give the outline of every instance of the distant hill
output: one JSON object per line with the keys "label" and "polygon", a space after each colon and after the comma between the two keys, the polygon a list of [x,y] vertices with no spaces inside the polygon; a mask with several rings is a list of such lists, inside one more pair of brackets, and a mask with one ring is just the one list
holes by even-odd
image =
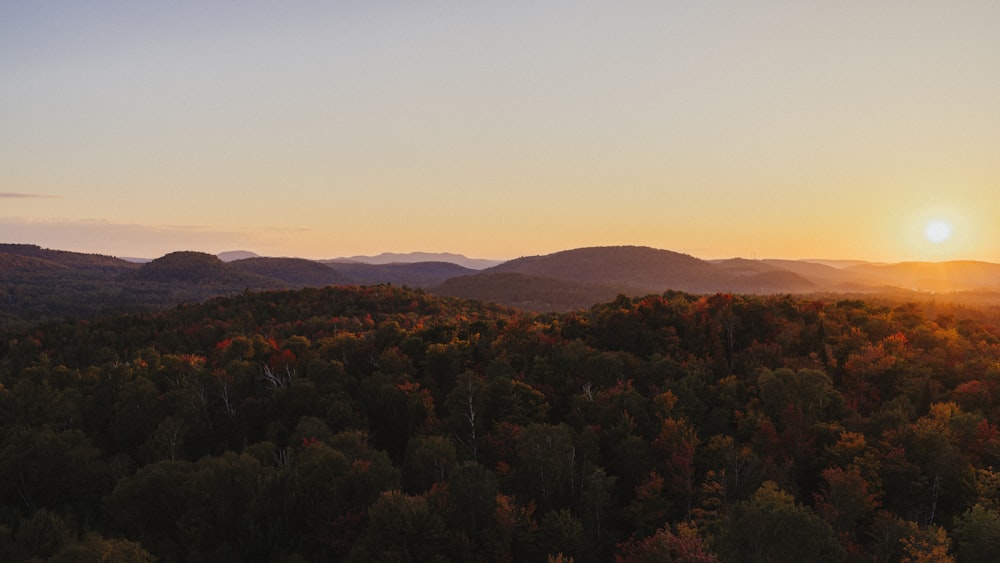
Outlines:
{"label": "distant hill", "polygon": [[350,283],[347,278],[333,269],[321,263],[305,259],[295,258],[276,258],[254,257],[232,261],[228,265],[246,273],[280,280],[292,286],[321,286]]}
{"label": "distant hill", "polygon": [[138,268],[136,264],[111,256],[45,249],[36,245],[0,243],[0,253],[44,260],[58,265],[77,270],[111,272],[124,272]]}
{"label": "distant hill", "polygon": [[793,272],[813,282],[817,290],[826,290],[833,291],[861,287],[866,285],[877,286],[879,282],[866,276],[860,276],[844,269],[827,264],[809,261],[793,260],[765,259],[760,262],[782,270]]}
{"label": "distant hill", "polygon": [[211,254],[189,251],[174,252],[141,264],[106,256],[48,250],[32,245],[2,244],[0,248],[0,326],[12,319],[36,320],[64,316],[79,317],[154,309],[252,290],[299,288],[308,286],[392,284],[423,288],[437,285],[449,278],[468,275],[477,271],[451,263],[439,262],[376,265],[362,264],[338,264],[336,269],[319,262],[295,258],[267,258],[254,256],[226,262]]}
{"label": "distant hill", "polygon": [[785,269],[762,260],[753,260],[741,258],[731,258],[733,259],[715,260],[706,261],[711,264],[716,265],[725,271],[735,276],[752,276]]}
{"label": "distant hill", "polygon": [[450,278],[472,274],[478,271],[447,262],[420,262],[418,263],[396,263],[380,265],[353,263],[332,263],[328,266],[351,282],[360,285],[373,285],[385,283],[421,288],[425,288],[437,285]]}
{"label": "distant hill", "polygon": [[[1000,264],[973,261],[927,262],[908,262],[896,264],[877,264],[852,261],[832,261],[828,264],[812,261],[736,259],[708,261],[665,250],[626,246],[585,248],[514,260],[489,269],[484,272],[513,272],[577,282],[610,285],[631,293],[644,290],[661,291],[669,289],[698,293],[724,292],[745,293],[855,292],[883,292],[893,290],[945,292],[1000,291]],[[829,264],[844,264],[841,269]]]}
{"label": "distant hill", "polygon": [[12,254],[0,252],[0,274],[13,275],[33,275],[46,274],[66,271],[70,269],[68,266],[45,259],[36,257],[16,254]]}
{"label": "distant hill", "polygon": [[258,257],[259,255],[253,252],[242,250],[238,250],[236,251],[230,251],[222,252],[216,255],[221,260],[224,262],[230,262]]}
{"label": "distant hill", "polygon": [[697,292],[713,292],[725,290],[734,277],[712,264],[689,255],[646,247],[630,246],[594,247],[569,250],[547,255],[519,258],[486,270],[492,273],[503,273],[512,272],[577,282],[609,285],[633,292],[638,291],[660,292],[669,289]]}
{"label": "distant hill", "polygon": [[805,293],[815,291],[820,288],[818,284],[794,272],[783,270],[774,270],[776,271],[763,272],[739,278],[730,288],[724,291],[734,293],[763,294],[798,293]]}
{"label": "distant hill", "polygon": [[818,290],[819,284],[793,271],[759,261],[737,259],[709,262],[688,255],[665,250],[634,246],[576,248],[548,255],[519,258],[488,269],[477,275],[450,280],[431,290],[440,294],[487,300],[518,307],[540,310],[563,310],[583,306],[612,298],[618,293],[637,295],[675,290],[697,293],[731,292],[738,293],[804,293]]}
{"label": "distant hill", "polygon": [[469,258],[461,254],[447,253],[410,252],[412,253],[382,253],[376,256],[355,256],[321,261],[325,263],[342,263],[346,262],[379,265],[398,263],[439,262],[446,262],[459,265],[463,267],[475,270],[480,270],[501,264],[503,260],[496,260]]}
{"label": "distant hill", "polygon": [[837,269],[841,269],[865,264],[884,265],[884,263],[877,263],[863,260],[825,259],[803,259],[798,262],[820,264],[832,267]]}
{"label": "distant hill", "polygon": [[[621,246],[582,248],[547,255],[521,258],[484,270],[483,274],[517,273],[529,277],[491,278],[453,280],[434,289],[449,295],[478,298],[508,304],[534,290],[540,297],[553,287],[551,280],[612,288],[630,295],[661,292],[669,289],[697,293],[727,292],[748,294],[789,293],[875,293],[899,295],[908,292],[949,292],[955,299],[989,303],[995,302],[997,296],[990,293],[1000,292],[1000,264],[969,261],[923,263],[878,264],[847,260],[833,261],[761,260],[734,259],[706,261],[684,254],[645,247]],[[560,290],[585,295],[594,288],[563,286]],[[531,301],[559,306],[558,299],[538,298]]]}
{"label": "distant hill", "polygon": [[106,309],[110,303],[118,303],[121,289],[116,281],[119,277],[137,269],[138,265],[109,256],[45,249],[35,245],[11,244],[0,244],[0,327],[9,322],[67,316],[87,316]]}
{"label": "distant hill", "polygon": [[[753,294],[814,293],[884,294],[911,299],[925,295],[970,304],[994,304],[1000,301],[1000,264],[970,261],[882,264],[847,261],[752,260],[738,258],[708,261],[672,251],[636,246],[590,247],[516,259],[481,270],[446,261],[369,263],[261,257],[242,251],[221,254],[226,259],[252,255],[227,261],[207,253],[185,251],[171,253],[141,265],[110,256],[45,249],[35,245],[0,244],[0,318],[41,319],[66,315],[80,317],[113,312],[147,310],[251,290],[298,288],[309,286],[390,284],[418,288],[442,295],[471,298],[537,311],[558,311],[588,307],[622,293],[635,296],[674,290],[698,294],[721,292]],[[459,255],[415,253],[404,255],[383,254],[382,261]]]}
{"label": "distant hill", "polygon": [[564,311],[589,308],[596,303],[613,299],[621,291],[617,288],[605,285],[574,282],[513,272],[486,272],[465,276],[452,278],[435,287],[428,289],[431,293],[446,296],[467,298],[496,303],[531,311]]}
{"label": "distant hill", "polygon": [[237,285],[255,288],[264,288],[277,286],[274,279],[245,271],[224,262],[216,256],[200,252],[180,251],[171,253],[143,265],[138,269],[126,275],[124,279],[129,280],[163,283],[170,283],[229,286]]}
{"label": "distant hill", "polygon": [[846,271],[857,276],[865,276],[885,284],[918,291],[976,291],[985,290],[996,291],[1000,290],[1000,264],[975,261],[948,261],[931,263],[925,262],[906,262],[895,264],[864,264],[847,267]]}
{"label": "distant hill", "polygon": [[719,279],[720,283],[726,283],[724,291],[739,293],[803,293],[817,290],[820,286],[817,282],[790,269],[780,267],[763,261],[736,258],[727,260],[715,261],[711,263],[732,278],[726,281]]}

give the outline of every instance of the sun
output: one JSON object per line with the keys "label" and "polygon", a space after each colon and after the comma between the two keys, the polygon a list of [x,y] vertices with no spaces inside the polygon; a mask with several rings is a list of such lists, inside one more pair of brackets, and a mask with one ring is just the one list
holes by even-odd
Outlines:
{"label": "sun", "polygon": [[924,234],[928,241],[936,244],[945,242],[951,237],[952,231],[952,227],[948,222],[941,220],[933,220],[928,223],[925,229]]}

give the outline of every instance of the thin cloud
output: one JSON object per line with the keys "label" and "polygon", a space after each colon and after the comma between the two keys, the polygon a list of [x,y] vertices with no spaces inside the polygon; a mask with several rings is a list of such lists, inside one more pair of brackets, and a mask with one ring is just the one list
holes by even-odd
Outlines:
{"label": "thin cloud", "polygon": [[61,197],[52,195],[44,194],[21,193],[15,192],[0,192],[0,199],[61,199]]}

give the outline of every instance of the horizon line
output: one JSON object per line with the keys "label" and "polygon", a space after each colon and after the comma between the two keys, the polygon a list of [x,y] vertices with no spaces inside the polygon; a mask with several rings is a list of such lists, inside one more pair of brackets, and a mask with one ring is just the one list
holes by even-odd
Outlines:
{"label": "horizon line", "polygon": [[204,250],[186,249],[172,250],[158,256],[141,256],[103,251],[90,251],[48,247],[38,243],[0,242],[0,246],[7,245],[33,246],[46,250],[108,256],[128,261],[151,261],[176,252],[200,252],[218,257],[224,254],[243,253],[253,254],[253,257],[270,258],[291,258],[320,261],[348,260],[362,258],[376,258],[387,255],[409,256],[417,254],[440,255],[449,255],[473,261],[484,261],[502,263],[523,258],[546,256],[562,252],[577,250],[599,248],[644,248],[684,254],[706,262],[734,260],[762,261],[776,260],[818,263],[831,263],[850,262],[877,265],[896,265],[910,263],[921,263],[938,264],[960,262],[975,262],[991,264],[1000,264],[1000,260],[991,260],[971,258],[956,258],[943,260],[927,259],[903,259],[895,261],[857,258],[823,258],[814,256],[802,258],[770,257],[758,257],[754,254],[750,257],[735,255],[726,257],[708,258],[683,251],[638,244],[615,244],[574,247],[540,254],[522,254],[516,257],[506,258],[471,256],[460,252],[448,251],[385,251],[375,254],[353,254],[319,258],[312,258],[300,255],[280,255],[262,254],[255,251],[243,249],[225,250],[214,252]]}

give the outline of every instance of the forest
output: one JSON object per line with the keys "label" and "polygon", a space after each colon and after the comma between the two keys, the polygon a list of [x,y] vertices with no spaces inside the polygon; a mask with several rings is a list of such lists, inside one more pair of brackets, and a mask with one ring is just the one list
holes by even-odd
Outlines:
{"label": "forest", "polygon": [[386,284],[245,292],[159,311],[8,325],[0,335],[0,561],[238,561],[737,562],[993,562],[1000,554],[1000,309],[941,303],[803,296],[667,293],[615,299],[581,311],[538,314]]}

